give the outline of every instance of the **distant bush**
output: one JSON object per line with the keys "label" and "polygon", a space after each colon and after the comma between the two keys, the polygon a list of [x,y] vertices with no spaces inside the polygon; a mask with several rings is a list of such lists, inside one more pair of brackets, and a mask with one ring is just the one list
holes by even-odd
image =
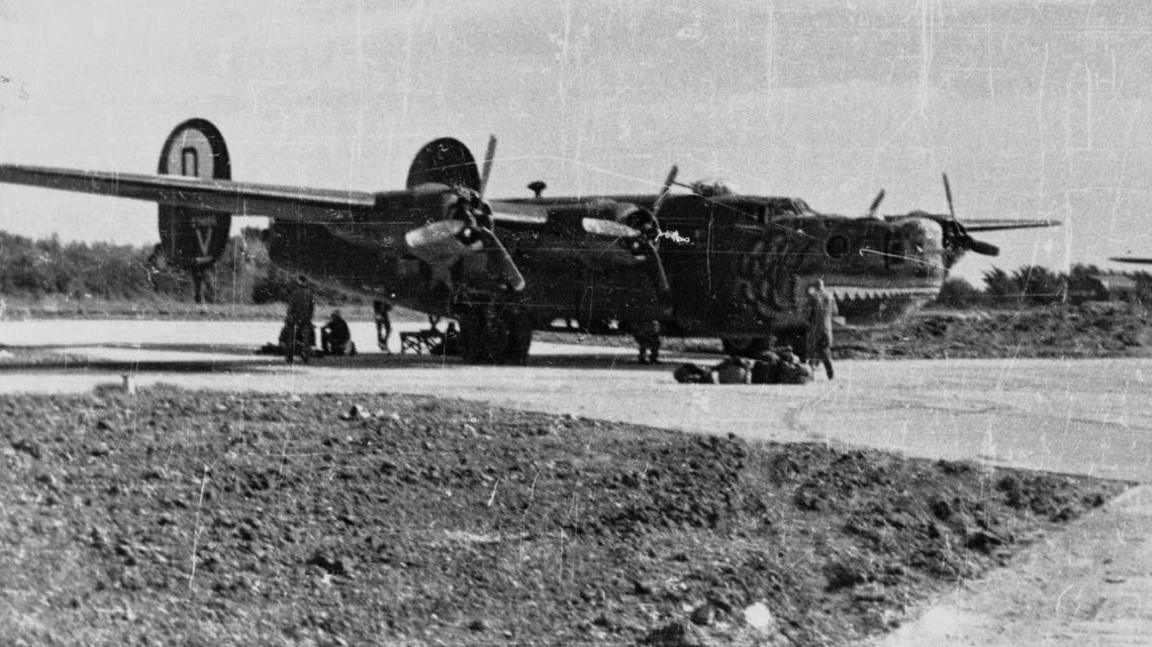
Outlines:
{"label": "distant bush", "polygon": [[1066,300],[1068,278],[1066,274],[1053,272],[1046,268],[1039,266],[1023,266],[1012,273],[1012,279],[1022,300],[1034,305],[1048,305],[1062,302]]}
{"label": "distant bush", "polygon": [[134,298],[153,290],[145,263],[148,254],[142,249],[103,243],[90,244],[80,243],[62,244],[56,236],[46,240],[35,240],[0,232],[0,291],[6,294],[40,297],[52,294],[73,297]]}
{"label": "distant bush", "polygon": [[957,277],[953,277],[946,280],[943,284],[936,302],[939,305],[952,308],[968,308],[979,307],[984,304],[984,296],[983,292],[964,279]]}

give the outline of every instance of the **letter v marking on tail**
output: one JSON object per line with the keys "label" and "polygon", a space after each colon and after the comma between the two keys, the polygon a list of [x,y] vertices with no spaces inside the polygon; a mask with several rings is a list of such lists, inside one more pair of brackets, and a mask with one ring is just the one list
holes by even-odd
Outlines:
{"label": "letter v marking on tail", "polygon": [[194,229],[202,256],[208,257],[210,253],[209,247],[212,237],[213,227],[209,225],[207,226],[196,226]]}

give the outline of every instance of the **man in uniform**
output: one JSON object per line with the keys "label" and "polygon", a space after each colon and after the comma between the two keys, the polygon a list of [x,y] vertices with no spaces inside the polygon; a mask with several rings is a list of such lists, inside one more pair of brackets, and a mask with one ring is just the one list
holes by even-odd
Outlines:
{"label": "man in uniform", "polygon": [[808,325],[807,339],[808,361],[814,371],[816,364],[823,362],[828,380],[833,379],[834,372],[831,360],[832,330],[832,319],[838,315],[835,298],[824,289],[824,283],[822,279],[817,279],[809,295],[806,310]]}
{"label": "man in uniform", "polygon": [[713,370],[691,363],[687,363],[680,366],[675,370],[673,375],[675,380],[680,383],[705,384],[711,384],[715,383],[715,376]]}
{"label": "man in uniform", "polygon": [[460,356],[461,354],[459,330],[455,322],[449,321],[442,337],[442,341],[433,346],[429,351],[431,355],[442,356]]}
{"label": "man in uniform", "polygon": [[812,380],[812,371],[800,361],[800,359],[792,350],[791,346],[786,346],[778,351],[779,362],[777,369],[777,377],[778,383],[787,384],[806,384]]}
{"label": "man in uniform", "polygon": [[384,300],[374,300],[373,305],[374,315],[379,349],[386,353],[391,354],[388,343],[392,330],[389,314],[392,306]]}
{"label": "man in uniform", "polygon": [[636,322],[633,327],[633,335],[639,347],[639,356],[638,363],[643,364],[648,363],[659,364],[659,350],[661,345],[660,332],[660,322],[656,320]]}
{"label": "man in uniform", "polygon": [[307,278],[301,274],[297,279],[297,286],[289,296],[285,324],[287,331],[287,339],[291,342],[285,345],[285,358],[288,363],[293,363],[298,348],[304,362],[307,363],[310,357],[314,338],[312,319],[314,314],[314,302],[312,293],[308,286]]}
{"label": "man in uniform", "polygon": [[215,289],[211,264],[197,264],[191,271],[191,275],[193,282],[194,303],[198,304],[210,304],[215,302]]}
{"label": "man in uniform", "polygon": [[781,359],[779,354],[771,350],[765,350],[752,362],[751,379],[751,383],[756,384],[775,384],[780,382],[780,373]]}
{"label": "man in uniform", "polygon": [[735,356],[731,356],[712,368],[716,375],[717,384],[751,384],[753,363],[751,359]]}
{"label": "man in uniform", "polygon": [[351,339],[349,327],[338,309],[331,313],[329,320],[321,330],[321,347],[325,355],[347,355],[352,356],[356,354],[356,348]]}

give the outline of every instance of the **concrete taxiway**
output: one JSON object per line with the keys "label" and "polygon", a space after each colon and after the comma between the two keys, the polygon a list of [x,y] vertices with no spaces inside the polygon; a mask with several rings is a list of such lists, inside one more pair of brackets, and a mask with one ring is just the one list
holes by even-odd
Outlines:
{"label": "concrete taxiway", "polygon": [[459,360],[375,353],[374,328],[364,322],[352,325],[358,347],[373,350],[354,358],[325,359],[306,366],[286,366],[279,357],[255,355],[252,350],[276,337],[279,322],[44,321],[0,322],[0,344],[33,347],[89,358],[86,364],[0,368],[0,392],[82,392],[130,372],[141,386],[162,381],[190,388],[276,392],[396,392],[484,400],[498,405],[616,420],[708,433],[735,433],[755,440],[839,442],[899,451],[914,456],[985,461],[993,464],[1142,481],[1152,480],[1152,400],[1149,396],[1152,360],[984,360],[839,362],[836,381],[820,378],[810,385],[730,386],[675,384],[670,368],[680,361],[716,362],[718,357],[667,355],[664,367],[637,366],[630,349],[535,343],[528,367],[483,367],[462,365]]}
{"label": "concrete taxiway", "polygon": [[[271,392],[396,392],[481,400],[502,406],[631,422],[712,434],[734,433],[755,440],[832,442],[874,447],[922,457],[972,460],[990,464],[1152,482],[1152,360],[1033,360],[861,361],[837,363],[837,380],[819,379],[811,385],[735,386],[675,384],[670,370],[678,361],[715,362],[718,357],[667,355],[664,367],[637,366],[630,349],[535,343],[529,367],[464,366],[458,360],[375,353],[374,329],[363,322],[352,327],[359,348],[374,350],[353,358],[325,359],[306,366],[286,366],[281,358],[256,355],[251,350],[277,337],[278,322],[48,321],[0,322],[0,345],[42,349],[36,363],[0,362],[0,393],[84,392],[131,375],[138,385],[166,383],[197,389]],[[913,622],[876,642],[886,645],[1146,644],[1152,625],[1152,485],[1142,485],[1021,555],[1008,567],[959,588]]]}

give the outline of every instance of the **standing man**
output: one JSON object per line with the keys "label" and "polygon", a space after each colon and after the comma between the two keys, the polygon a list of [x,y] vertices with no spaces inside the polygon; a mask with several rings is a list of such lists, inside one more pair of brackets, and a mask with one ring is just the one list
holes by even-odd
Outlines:
{"label": "standing man", "polygon": [[808,324],[807,338],[808,362],[812,367],[814,372],[816,364],[823,362],[828,380],[833,379],[834,373],[830,355],[833,334],[832,329],[832,318],[839,315],[834,296],[824,289],[824,283],[822,279],[817,279],[810,292],[808,299],[806,312]]}
{"label": "standing man", "polygon": [[194,301],[196,304],[215,303],[215,289],[212,271],[212,266],[209,264],[197,264],[191,271],[191,275],[193,282]]}
{"label": "standing man", "polygon": [[392,307],[390,304],[382,300],[373,300],[374,317],[378,341],[378,346],[380,350],[386,353],[391,354],[388,343],[392,330],[389,313]]}
{"label": "standing man", "polygon": [[308,362],[314,342],[314,331],[312,321],[314,313],[314,302],[312,292],[308,287],[308,280],[304,275],[297,276],[297,286],[289,296],[285,323],[289,343],[285,345],[285,356],[287,363],[293,363],[298,348],[304,362]]}
{"label": "standing man", "polygon": [[648,363],[659,364],[659,350],[661,345],[660,332],[660,324],[658,320],[636,322],[633,326],[633,335],[639,347],[639,356],[638,363],[643,364]]}

